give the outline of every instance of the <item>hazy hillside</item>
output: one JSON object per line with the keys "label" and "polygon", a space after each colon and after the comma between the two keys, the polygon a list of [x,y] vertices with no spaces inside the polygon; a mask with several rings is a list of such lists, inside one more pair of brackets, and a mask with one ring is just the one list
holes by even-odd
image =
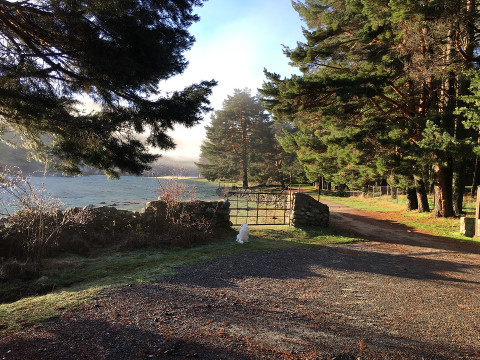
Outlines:
{"label": "hazy hillside", "polygon": [[0,142],[0,165],[2,168],[7,165],[16,166],[20,168],[24,174],[30,174],[43,171],[44,165],[41,163],[33,160],[29,161],[27,159],[27,151],[22,148],[14,148],[9,146],[4,143]]}
{"label": "hazy hillside", "polygon": [[152,167],[152,171],[154,175],[163,176],[176,174],[178,172],[179,175],[186,176],[190,176],[194,177],[198,176],[198,170],[196,166],[192,160],[182,159],[177,159],[164,156],[159,159]]}
{"label": "hazy hillside", "polygon": [[[13,148],[0,141],[0,167],[4,167],[6,165],[11,165],[19,167],[25,175],[29,175],[42,172],[44,168],[43,164],[33,160],[29,161],[27,159],[27,151],[22,148]],[[197,166],[190,160],[175,159],[167,157],[162,157],[152,166],[152,170],[151,174],[159,176],[171,175],[177,173],[177,172],[183,176],[198,176]],[[101,172],[95,169],[85,169],[85,175],[101,174]]]}

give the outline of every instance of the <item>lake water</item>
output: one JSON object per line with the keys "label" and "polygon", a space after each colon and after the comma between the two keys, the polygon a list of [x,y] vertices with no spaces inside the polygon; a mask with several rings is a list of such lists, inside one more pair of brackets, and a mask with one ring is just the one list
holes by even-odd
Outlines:
{"label": "lake water", "polygon": [[[132,210],[138,211],[145,207],[146,202],[158,199],[159,194],[158,190],[160,182],[165,188],[172,180],[162,178],[160,179],[144,177],[127,176],[123,176],[118,180],[109,180],[106,176],[100,175],[95,176],[75,177],[49,177],[45,178],[45,183],[43,177],[35,177],[31,178],[31,182],[38,189],[42,189],[42,182],[47,193],[56,198],[60,199],[65,205],[65,207],[83,207],[88,205],[101,206],[114,206],[119,209]],[[186,185],[190,192],[194,192],[193,198],[206,201],[221,200],[216,194],[217,185],[197,180],[193,178],[177,180]],[[191,200],[192,196],[187,195]]]}

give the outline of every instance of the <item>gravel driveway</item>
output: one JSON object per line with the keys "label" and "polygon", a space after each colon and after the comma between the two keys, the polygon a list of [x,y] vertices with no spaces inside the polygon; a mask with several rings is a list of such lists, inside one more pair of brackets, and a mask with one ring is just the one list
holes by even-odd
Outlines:
{"label": "gravel driveway", "polygon": [[480,247],[415,233],[403,226],[389,220],[388,215],[355,210],[329,202],[333,224],[361,235],[371,241],[352,244],[250,253],[223,258],[182,269],[178,275],[163,279],[156,283],[127,287],[83,305],[79,309],[62,314],[59,318],[8,336],[0,340],[0,359],[287,359],[480,359]]}

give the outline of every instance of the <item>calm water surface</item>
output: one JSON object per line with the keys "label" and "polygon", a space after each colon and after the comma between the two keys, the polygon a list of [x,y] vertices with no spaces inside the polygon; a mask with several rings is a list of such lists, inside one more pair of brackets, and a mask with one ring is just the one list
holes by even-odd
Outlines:
{"label": "calm water surface", "polygon": [[[134,210],[138,211],[145,207],[145,203],[149,201],[156,200],[158,197],[159,180],[163,186],[167,186],[173,180],[130,176],[123,176],[118,180],[109,180],[106,176],[100,175],[95,176],[75,177],[46,177],[44,187],[47,193],[56,198],[60,199],[65,205],[65,207],[83,207],[88,205],[101,206],[114,206],[119,209]],[[194,198],[201,200],[210,201],[219,199],[215,192],[217,185],[211,183],[201,182],[193,178],[189,179],[182,179],[178,181],[187,185],[189,192],[193,191],[195,193]],[[44,179],[40,177],[32,177],[31,182],[40,190]]]}

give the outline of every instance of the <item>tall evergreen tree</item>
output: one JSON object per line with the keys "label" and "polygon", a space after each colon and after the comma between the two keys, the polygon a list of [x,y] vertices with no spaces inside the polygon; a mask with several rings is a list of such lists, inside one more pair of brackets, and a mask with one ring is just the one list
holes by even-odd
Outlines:
{"label": "tall evergreen tree", "polygon": [[222,109],[215,112],[212,116],[210,125],[206,127],[206,139],[201,147],[200,161],[197,165],[201,175],[210,180],[214,180],[222,178],[238,180],[242,181],[243,187],[248,187],[250,180],[262,183],[273,181],[280,181],[286,176],[285,172],[293,169],[295,161],[294,156],[285,153],[274,136],[281,131],[273,126],[273,122],[265,111],[257,97],[251,95],[249,90],[237,90],[224,101]]}
{"label": "tall evergreen tree", "polygon": [[276,119],[293,121],[301,131],[297,137],[309,151],[303,151],[321,171],[332,171],[327,176],[340,178],[347,168],[352,173],[351,179],[343,175],[348,184],[359,185],[375,178],[388,177],[391,183],[400,184],[419,192],[418,198],[425,202],[424,186],[430,165],[435,173],[436,216],[449,216],[453,215],[452,198],[453,163],[462,163],[469,150],[470,134],[462,130],[462,118],[455,114],[459,96],[465,89],[466,78],[462,75],[470,62],[464,57],[472,49],[471,24],[477,11],[471,0],[390,1],[386,0],[308,0],[293,3],[311,29],[305,31],[306,43],[298,45],[296,49],[286,49],[286,54],[304,75],[281,80],[277,74],[266,73],[268,80],[261,91],[266,108],[274,114]]}
{"label": "tall evergreen tree", "polygon": [[[55,160],[58,168],[71,173],[80,173],[80,166],[87,165],[101,169],[109,175],[115,176],[117,170],[140,174],[158,157],[149,152],[148,147],[167,149],[175,147],[173,141],[165,132],[177,124],[192,126],[201,121],[201,114],[208,111],[208,97],[215,82],[208,81],[193,85],[167,96],[162,95],[158,82],[183,72],[188,63],[182,54],[192,46],[194,39],[186,29],[199,18],[192,12],[194,6],[201,6],[203,0],[124,0],[97,0],[75,1],[40,0],[12,1],[0,0],[0,141],[2,132],[15,131],[21,135],[25,146]],[[80,110],[82,96],[94,100],[99,109],[87,115]],[[147,133],[146,143],[139,140],[138,133]]]}

